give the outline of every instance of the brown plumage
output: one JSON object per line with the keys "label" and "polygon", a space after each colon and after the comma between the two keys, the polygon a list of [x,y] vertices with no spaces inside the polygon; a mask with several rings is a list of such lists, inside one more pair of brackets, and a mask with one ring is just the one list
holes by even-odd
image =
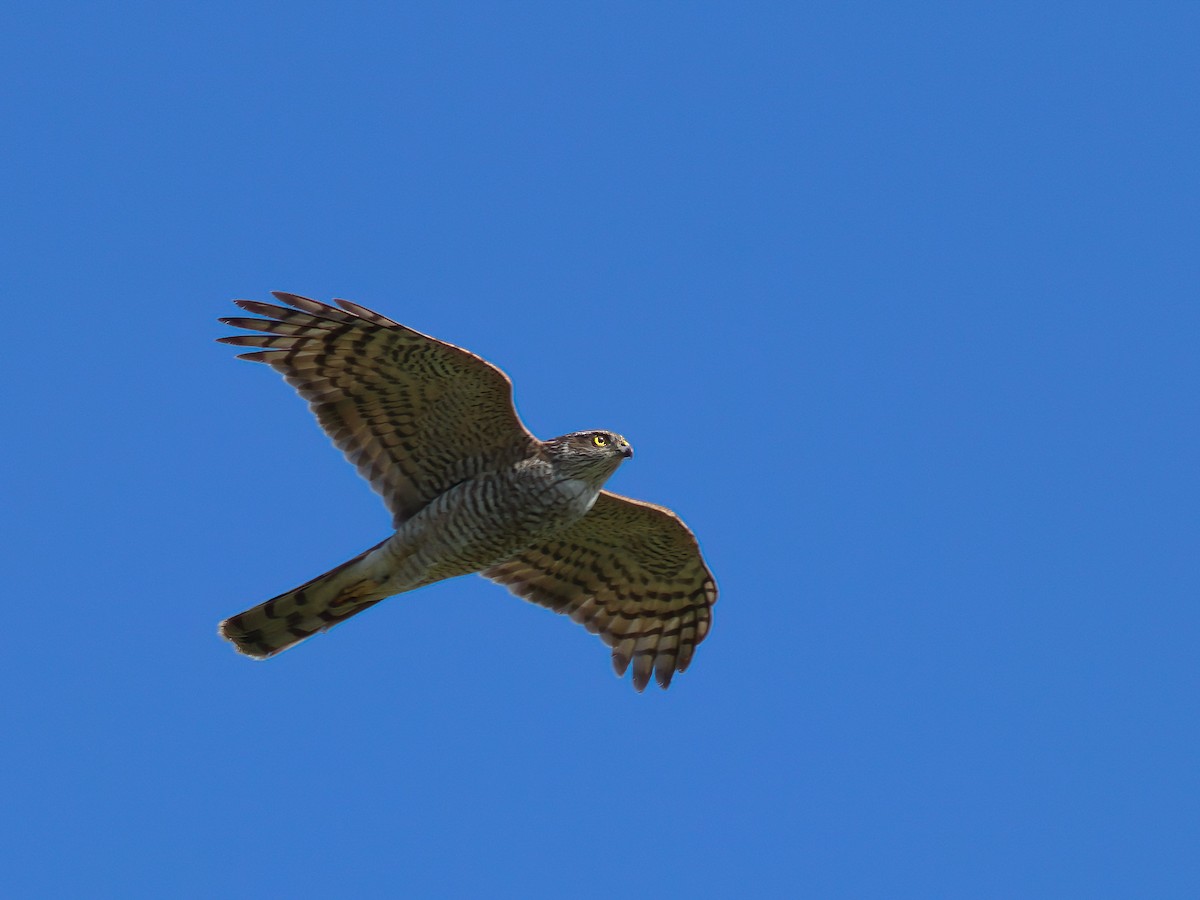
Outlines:
{"label": "brown plumage", "polygon": [[580,432],[541,442],[523,427],[513,406],[511,381],[498,369],[469,352],[413,331],[361,306],[339,299],[335,307],[291,294],[274,293],[286,306],[235,300],[241,308],[267,318],[225,318],[222,322],[258,333],[222,338],[224,342],[255,349],[240,356],[275,368],[308,401],[321,426],[388,504],[396,533],[366,552],[301,586],[224,621],[219,631],[244,654],[267,658],[368,608],[386,597],[460,574],[478,572],[533,602],[572,617],[610,645],[618,675],[632,664],[634,688],[642,691],[653,674],[662,688],[687,667],[709,628],[717,589],[691,532],[670,510],[602,491],[602,484],[633,451],[622,436],[606,431]]}

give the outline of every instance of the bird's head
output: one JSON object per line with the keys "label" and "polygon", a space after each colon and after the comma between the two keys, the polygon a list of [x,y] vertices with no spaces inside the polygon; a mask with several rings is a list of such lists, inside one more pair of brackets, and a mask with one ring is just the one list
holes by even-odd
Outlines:
{"label": "bird's head", "polygon": [[546,442],[546,449],[561,472],[570,477],[583,479],[600,485],[611,476],[623,461],[633,456],[633,451],[627,440],[621,435],[608,431],[586,431],[564,435]]}

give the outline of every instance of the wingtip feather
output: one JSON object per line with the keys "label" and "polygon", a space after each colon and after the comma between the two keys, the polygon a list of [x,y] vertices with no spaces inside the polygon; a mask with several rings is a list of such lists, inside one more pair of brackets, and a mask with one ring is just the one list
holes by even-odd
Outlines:
{"label": "wingtip feather", "polygon": [[349,300],[334,298],[333,302],[347,312],[371,323],[385,327],[403,327],[398,323],[368,308]]}

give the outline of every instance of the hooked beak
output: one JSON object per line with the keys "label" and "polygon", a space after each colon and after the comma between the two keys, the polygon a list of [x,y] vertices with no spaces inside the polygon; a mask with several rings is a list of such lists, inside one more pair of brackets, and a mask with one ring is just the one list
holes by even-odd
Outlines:
{"label": "hooked beak", "polygon": [[619,448],[624,459],[631,459],[633,456],[633,450],[627,441],[622,441]]}

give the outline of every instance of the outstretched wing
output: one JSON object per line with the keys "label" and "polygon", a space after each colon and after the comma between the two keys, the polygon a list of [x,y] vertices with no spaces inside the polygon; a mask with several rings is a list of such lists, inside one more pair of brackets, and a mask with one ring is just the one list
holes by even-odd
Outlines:
{"label": "outstretched wing", "polygon": [[708,633],[718,590],[691,531],[668,509],[602,491],[593,509],[576,524],[552,538],[481,574],[508,587],[514,594],[570,617],[601,637],[612,649],[613,666],[621,676],[633,661],[633,685],[639,692],[648,684],[652,671],[660,687],[667,688],[675,671],[683,672],[691,661],[695,647]]}
{"label": "outstretched wing", "polygon": [[274,292],[275,297],[295,309],[251,301],[235,301],[242,309],[268,318],[222,318],[223,323],[261,333],[220,338],[224,343],[263,349],[241,354],[240,358],[266,363],[276,369],[308,401],[321,426],[387,503],[397,526],[450,487],[470,477],[532,453],[539,443],[520,422],[513,405],[511,382],[503,372],[472,353],[419,333],[347,300],[336,300],[337,308],[292,294]]}

